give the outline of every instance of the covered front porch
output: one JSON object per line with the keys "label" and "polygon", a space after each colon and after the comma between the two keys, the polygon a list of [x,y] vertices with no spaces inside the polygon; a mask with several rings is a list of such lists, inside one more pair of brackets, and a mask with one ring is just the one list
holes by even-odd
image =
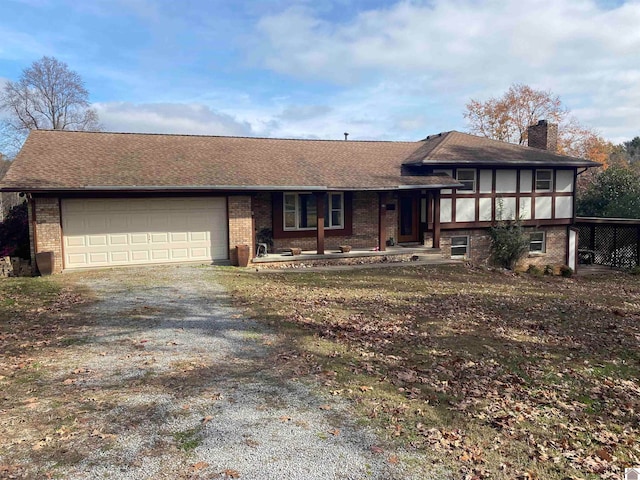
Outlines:
{"label": "covered front porch", "polygon": [[[332,259],[344,252],[338,252],[340,246],[347,245],[352,247],[351,256],[383,256],[386,252],[408,254],[407,248],[421,248],[425,246],[436,249],[440,248],[440,190],[436,188],[410,188],[404,187],[389,191],[363,191],[341,192],[316,191],[305,193],[274,192],[270,195],[261,194],[252,199],[252,208],[256,235],[254,256],[260,261],[258,243],[268,242],[269,258],[291,257],[290,249],[301,250],[303,255],[330,255]],[[338,198],[338,208],[327,211],[327,205],[333,205]],[[295,218],[303,228],[296,229]],[[294,208],[297,199],[300,208]]]}

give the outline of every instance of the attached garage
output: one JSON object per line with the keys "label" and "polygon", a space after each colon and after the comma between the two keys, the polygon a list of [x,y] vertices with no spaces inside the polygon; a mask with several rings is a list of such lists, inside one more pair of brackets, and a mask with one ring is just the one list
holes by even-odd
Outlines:
{"label": "attached garage", "polygon": [[228,236],[227,203],[225,197],[164,198],[119,198],[61,199],[61,207],[64,265],[66,269],[109,266],[169,263],[224,260],[228,258]]}

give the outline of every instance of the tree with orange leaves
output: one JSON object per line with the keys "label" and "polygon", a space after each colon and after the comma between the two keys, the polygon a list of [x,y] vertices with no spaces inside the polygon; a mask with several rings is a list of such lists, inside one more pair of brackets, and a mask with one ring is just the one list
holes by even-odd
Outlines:
{"label": "tree with orange leaves", "polygon": [[512,84],[503,96],[483,101],[472,99],[466,105],[464,116],[468,120],[471,133],[511,143],[526,145],[528,127],[543,119],[559,124],[558,153],[589,159],[601,163],[605,169],[613,146],[602,138],[593,130],[583,126],[573,117],[569,116],[569,110],[564,107],[559,97],[550,91],[538,90],[524,84]]}

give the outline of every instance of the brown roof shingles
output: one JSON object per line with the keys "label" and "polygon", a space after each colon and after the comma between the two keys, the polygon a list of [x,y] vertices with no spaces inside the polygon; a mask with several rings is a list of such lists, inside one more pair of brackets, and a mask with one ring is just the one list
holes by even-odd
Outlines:
{"label": "brown roof shingles", "polygon": [[544,150],[517,145],[455,131],[451,131],[427,137],[419,148],[410,154],[405,163],[413,165],[448,164],[501,165],[507,164],[526,165],[549,165],[585,167],[597,166],[597,163]]}
{"label": "brown roof shingles", "polygon": [[[447,140],[411,142],[335,141],[175,135],[48,131],[32,131],[1,185],[4,189],[43,190],[110,188],[227,188],[311,187],[315,186],[333,189],[387,189],[405,185],[456,185],[456,181],[446,176],[401,175],[403,164],[439,164],[441,155],[447,160],[456,156],[452,147],[440,153]],[[468,142],[458,142],[464,159],[472,160],[475,146]],[[509,151],[521,151],[522,147],[496,142]],[[547,157],[552,154],[538,150],[538,157]],[[451,132],[468,137],[473,136]]]}

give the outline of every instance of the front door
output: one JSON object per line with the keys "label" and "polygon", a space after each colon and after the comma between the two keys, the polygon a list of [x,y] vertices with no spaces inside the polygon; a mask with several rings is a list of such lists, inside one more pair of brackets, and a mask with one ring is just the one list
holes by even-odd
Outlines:
{"label": "front door", "polygon": [[402,243],[409,242],[415,242],[419,241],[419,197],[415,194],[399,194],[399,204],[398,219],[399,223],[398,228],[398,242]]}

